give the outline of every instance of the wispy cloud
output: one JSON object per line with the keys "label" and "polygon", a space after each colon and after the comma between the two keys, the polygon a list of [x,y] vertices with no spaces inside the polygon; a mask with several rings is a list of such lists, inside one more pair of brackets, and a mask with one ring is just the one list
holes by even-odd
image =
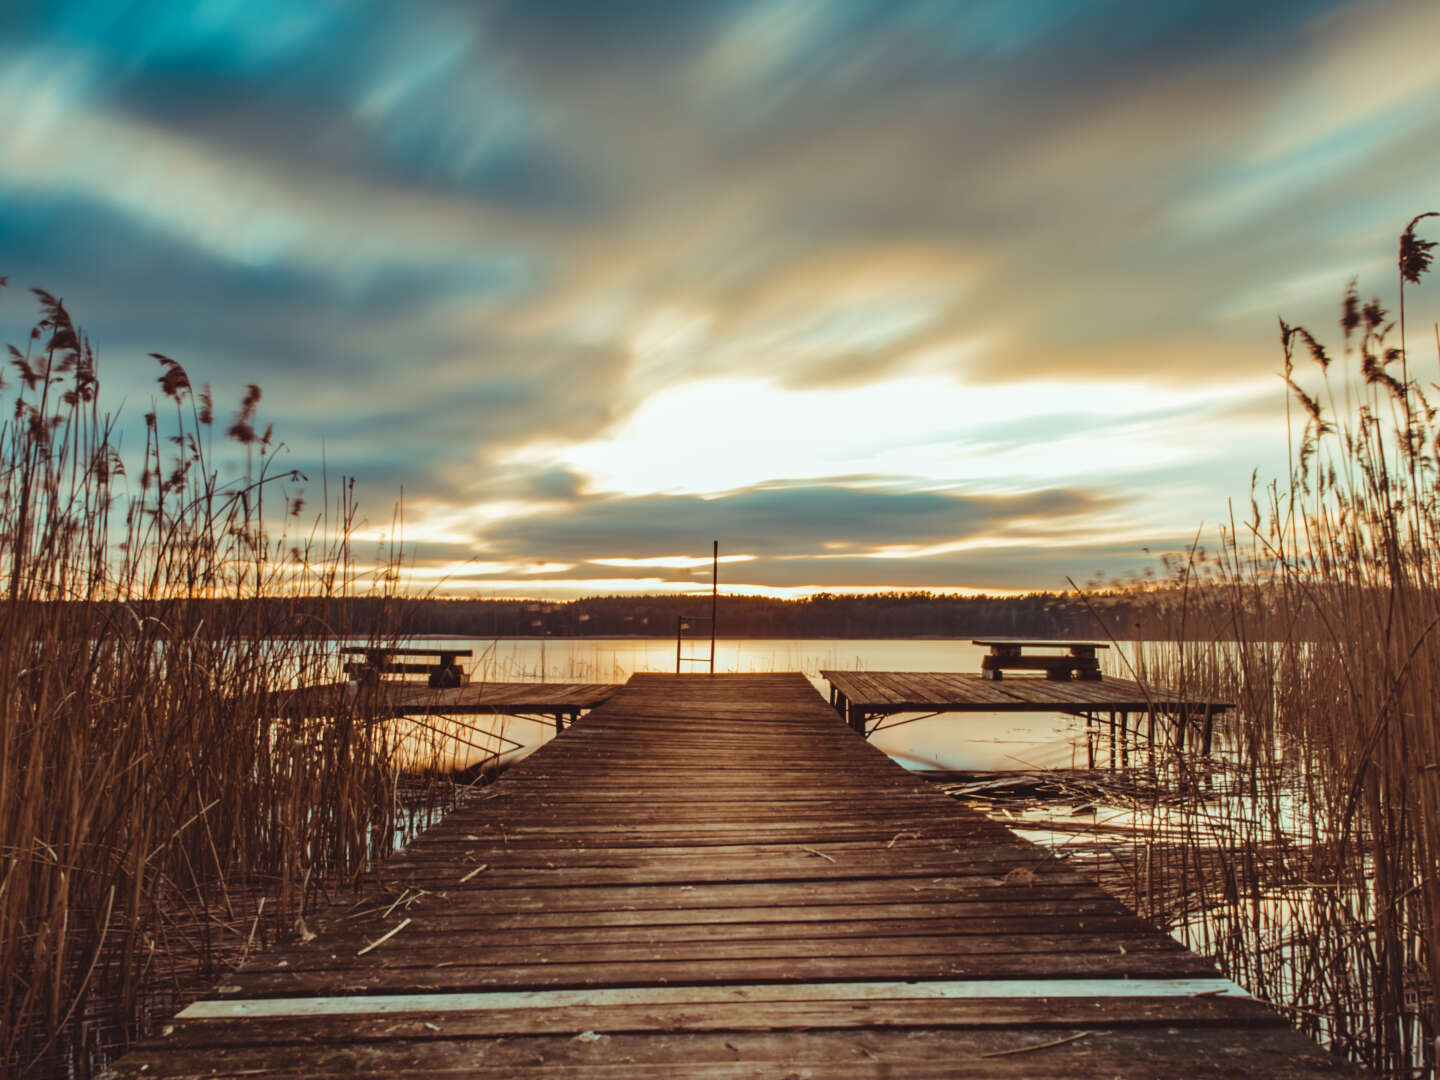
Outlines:
{"label": "wispy cloud", "polygon": [[[959,4],[728,0],[527,3],[229,2],[61,0],[0,9],[0,274],[60,291],[99,338],[112,383],[142,402],[154,375],[137,360],[153,348],[178,355],[224,399],[256,379],[298,467],[354,470],[380,521],[402,485],[422,576],[473,589],[675,588],[714,534],[751,559],[732,568],[764,588],[997,585],[1056,584],[1067,557],[1080,575],[1144,563],[1140,549],[1192,534],[1251,474],[1283,468],[1273,317],[1327,324],[1345,279],[1379,266],[1440,166],[1440,80],[1425,51],[1440,33],[1440,13],[1426,0],[1114,3],[1100,10],[1057,0]],[[8,297],[0,321],[13,341],[26,314]]]}

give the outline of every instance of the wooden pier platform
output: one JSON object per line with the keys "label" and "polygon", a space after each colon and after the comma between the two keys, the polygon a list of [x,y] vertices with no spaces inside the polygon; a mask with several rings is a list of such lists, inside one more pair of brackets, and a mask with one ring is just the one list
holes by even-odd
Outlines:
{"label": "wooden pier platform", "polygon": [[554,718],[558,727],[606,701],[619,688],[619,684],[591,683],[477,682],[449,688],[433,688],[419,681],[383,680],[373,687],[365,688],[346,682],[318,685],[285,692],[277,703],[277,711],[301,711],[308,715],[328,716],[350,707],[356,694],[372,694],[365,711],[372,716],[455,715],[539,715]]}
{"label": "wooden pier platform", "polygon": [[1064,862],[933,790],[844,726],[802,675],[639,676],[383,866],[383,884],[353,907],[338,907],[312,924],[314,939],[265,952],[180,1014],[163,1038],[135,1049],[113,1067],[118,1077],[644,1077],[1197,1077],[1357,1075],[1168,937],[1149,928]]}
{"label": "wooden pier platform", "polygon": [[1214,718],[1234,707],[1232,702],[1193,700],[1167,689],[1112,676],[1091,680],[1056,680],[1034,677],[1021,677],[995,681],[978,674],[947,672],[823,671],[819,674],[831,684],[831,704],[855,731],[866,734],[878,729],[870,724],[899,713],[1040,712],[1062,713],[1110,723],[1112,739],[1118,728],[1122,741],[1131,730],[1131,717],[1146,721],[1150,741],[1154,744],[1157,721],[1171,724],[1176,745],[1183,747],[1189,730],[1198,730],[1203,753],[1210,751]]}

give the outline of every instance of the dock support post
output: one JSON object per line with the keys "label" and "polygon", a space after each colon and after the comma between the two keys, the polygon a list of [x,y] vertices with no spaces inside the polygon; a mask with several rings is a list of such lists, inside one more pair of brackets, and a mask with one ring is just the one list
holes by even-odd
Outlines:
{"label": "dock support post", "polygon": [[866,713],[852,702],[847,702],[846,709],[847,722],[852,729],[863,736],[866,736]]}
{"label": "dock support post", "polygon": [[712,572],[712,600],[710,620],[710,641],[709,666],[711,675],[715,675],[716,623],[718,600],[718,539],[713,541]]}

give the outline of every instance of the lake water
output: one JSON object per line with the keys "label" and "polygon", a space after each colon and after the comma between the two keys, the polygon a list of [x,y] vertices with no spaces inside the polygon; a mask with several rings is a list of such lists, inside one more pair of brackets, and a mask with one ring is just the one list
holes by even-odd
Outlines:
{"label": "lake water", "polygon": [[[872,735],[872,742],[906,767],[917,769],[972,770],[1012,770],[1083,767],[1086,761],[1084,721],[1058,714],[961,713],[919,719]],[[464,661],[474,681],[623,682],[636,672],[675,672],[677,646],[673,638],[416,639],[415,644],[473,649],[474,656]],[[828,685],[819,675],[821,669],[979,672],[985,649],[965,640],[865,639],[808,639],[756,640],[717,639],[714,665],[717,672],[802,672],[828,701]],[[549,723],[512,717],[468,718],[447,730],[458,739],[448,750],[454,765],[464,768],[494,750],[516,757],[554,736]],[[426,748],[418,756],[434,755],[437,732],[426,729],[416,735]],[[709,656],[709,638],[686,643],[686,656]],[[1102,666],[1118,673],[1113,650],[1101,650]],[[684,669],[704,672],[709,664],[689,664]],[[885,722],[907,719],[903,714]]]}

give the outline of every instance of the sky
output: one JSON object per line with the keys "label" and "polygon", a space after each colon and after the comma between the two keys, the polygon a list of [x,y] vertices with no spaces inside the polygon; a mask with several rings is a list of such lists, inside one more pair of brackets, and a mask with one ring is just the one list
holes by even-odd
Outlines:
{"label": "sky", "polygon": [[[1251,479],[1284,476],[1286,443],[1277,315],[1331,338],[1346,282],[1393,302],[1395,239],[1413,215],[1440,207],[1440,5],[1430,0],[1092,0],[606,0],[193,0],[10,0],[0,7],[0,276],[0,333],[19,342],[35,313],[28,286],[57,293],[99,346],[105,390],[133,447],[156,388],[155,350],[213,386],[222,420],[252,382],[312,505],[323,474],[355,476],[369,540],[391,528],[399,501],[411,582],[438,595],[550,597],[708,588],[710,541],[719,539],[725,589],[779,595],[871,590],[1014,591],[1136,576],[1248,505]],[[1429,283],[1406,296],[1413,322],[1428,327],[1440,307]]]}

